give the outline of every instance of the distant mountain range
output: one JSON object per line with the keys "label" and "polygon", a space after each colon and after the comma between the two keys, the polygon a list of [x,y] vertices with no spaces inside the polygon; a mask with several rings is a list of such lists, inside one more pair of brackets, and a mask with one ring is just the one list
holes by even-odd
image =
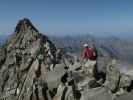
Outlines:
{"label": "distant mountain range", "polygon": [[109,56],[109,57],[117,59],[123,61],[130,63],[132,63],[133,57],[133,52],[132,54],[133,46],[133,42],[130,40],[120,38],[114,37],[116,36],[102,37],[95,37],[91,35],[87,34],[87,35],[68,36],[60,37],[55,37],[57,36],[51,37],[51,40],[55,43],[57,47],[61,48],[65,48],[65,50],[70,52],[80,54],[82,46],[83,43],[87,43],[90,44],[94,43],[96,45],[99,55],[104,56]]}
{"label": "distant mountain range", "polygon": [[[120,59],[118,60],[124,61],[130,63],[132,63],[133,57],[133,52],[132,54],[133,48],[133,41],[131,40],[124,39],[115,37],[116,36],[102,37],[96,37],[89,34],[85,34],[87,35],[83,35],[67,36],[50,36],[50,38],[53,42],[54,43],[55,43],[58,48],[64,48],[65,51],[73,53],[80,54],[82,46],[83,43],[87,43],[90,44],[94,43],[98,49],[99,56],[100,55],[105,56],[109,56],[113,58]],[[0,44],[4,43],[4,41],[6,41],[9,36],[10,35],[1,35],[0,38]]]}

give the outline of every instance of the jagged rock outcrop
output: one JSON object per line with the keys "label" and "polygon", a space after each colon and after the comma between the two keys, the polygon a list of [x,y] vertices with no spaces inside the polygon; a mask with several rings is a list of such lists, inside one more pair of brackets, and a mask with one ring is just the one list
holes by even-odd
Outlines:
{"label": "jagged rock outcrop", "polygon": [[6,98],[6,100],[32,100],[31,98],[35,98],[33,100],[43,100],[47,97],[42,93],[47,91],[46,74],[47,67],[48,67],[55,64],[55,55],[56,49],[53,43],[49,40],[47,36],[41,34],[32,24],[29,19],[23,18],[25,19],[20,20],[17,25],[15,29],[14,33],[3,46],[3,48],[0,48],[0,82],[0,99]]}

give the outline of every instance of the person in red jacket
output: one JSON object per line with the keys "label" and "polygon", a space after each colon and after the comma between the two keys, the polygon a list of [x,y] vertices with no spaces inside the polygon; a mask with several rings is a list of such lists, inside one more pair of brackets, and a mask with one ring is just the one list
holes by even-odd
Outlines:
{"label": "person in red jacket", "polygon": [[97,56],[94,48],[92,47],[94,46],[89,47],[88,44],[85,44],[83,45],[84,47],[81,53],[81,57],[83,62],[83,69],[86,75],[92,76],[93,77],[94,76],[94,72],[96,63]]}
{"label": "person in red jacket", "polygon": [[92,60],[96,60],[96,54],[94,49],[90,47],[88,47],[88,44],[84,44],[83,46],[84,46],[83,50],[81,54],[81,58],[84,59],[89,60],[87,59]]}

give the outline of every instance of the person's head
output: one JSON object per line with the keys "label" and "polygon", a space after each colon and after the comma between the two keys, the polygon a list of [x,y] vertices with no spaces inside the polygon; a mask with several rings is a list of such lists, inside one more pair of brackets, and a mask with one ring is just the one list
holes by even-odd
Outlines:
{"label": "person's head", "polygon": [[96,49],[96,47],[94,43],[89,46],[93,49]]}
{"label": "person's head", "polygon": [[88,44],[86,43],[84,44],[83,45],[84,48],[88,48]]}

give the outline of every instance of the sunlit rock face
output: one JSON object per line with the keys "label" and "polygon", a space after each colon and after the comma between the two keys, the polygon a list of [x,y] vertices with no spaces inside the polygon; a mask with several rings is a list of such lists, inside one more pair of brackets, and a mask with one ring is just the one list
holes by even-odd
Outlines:
{"label": "sunlit rock face", "polygon": [[[0,99],[5,98],[8,100],[32,100],[29,98],[33,98],[32,96],[41,94],[45,89],[46,87],[46,72],[46,66],[50,66],[53,62],[47,63],[47,59],[51,56],[52,56],[54,60],[56,49],[53,43],[49,40],[47,36],[41,34],[33,25],[30,21],[29,19],[25,18],[21,20],[20,20],[17,25],[14,32],[11,36],[6,42],[0,49],[0,96],[1,97]],[[41,86],[37,84],[37,87],[40,87],[40,90],[38,90],[38,93],[34,93],[34,89],[35,87],[34,83],[38,83],[36,82],[40,83],[42,82]],[[41,63],[38,61],[40,61],[39,57],[41,57],[41,56],[46,58],[43,58]],[[39,100],[43,100],[44,96],[42,95]],[[40,72],[37,71],[41,70],[40,71]]]}

